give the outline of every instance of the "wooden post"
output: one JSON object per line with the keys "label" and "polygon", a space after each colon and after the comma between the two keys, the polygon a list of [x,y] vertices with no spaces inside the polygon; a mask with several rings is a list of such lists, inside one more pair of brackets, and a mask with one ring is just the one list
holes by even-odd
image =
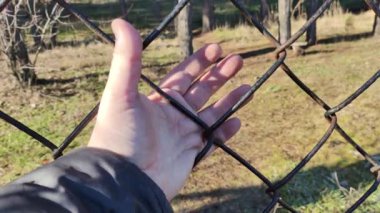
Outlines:
{"label": "wooden post", "polygon": [[[375,13],[375,16],[373,28],[373,35],[377,37],[380,37],[380,17],[378,17]],[[380,9],[380,0],[377,0],[377,5]]]}
{"label": "wooden post", "polygon": [[291,36],[291,22],[290,18],[291,12],[291,0],[278,0],[278,4],[279,22],[279,39],[281,44],[285,43]]}
{"label": "wooden post", "polygon": [[[306,41],[309,46],[311,45],[315,45],[317,42],[317,21],[315,21],[315,22],[311,24],[307,30],[306,35]],[[306,2],[307,6],[306,4],[307,10],[306,8],[307,15],[307,19],[310,19],[313,15],[318,9],[318,0],[309,0],[307,1]]]}
{"label": "wooden post", "polygon": [[[179,44],[181,55],[185,58],[189,56],[193,53],[192,39],[191,22],[191,4],[189,4],[183,8],[181,12],[178,15],[176,24],[177,24],[176,28],[177,32],[177,36]],[[180,0],[178,0],[179,3]]]}
{"label": "wooden post", "polygon": [[202,33],[206,33],[214,29],[215,22],[214,9],[214,0],[204,0],[204,2],[202,14]]}

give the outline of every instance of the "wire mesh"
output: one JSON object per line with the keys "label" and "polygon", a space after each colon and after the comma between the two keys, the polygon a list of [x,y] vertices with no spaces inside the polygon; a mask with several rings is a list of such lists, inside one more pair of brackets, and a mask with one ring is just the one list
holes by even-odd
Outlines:
{"label": "wire mesh", "polygon": [[[339,126],[336,113],[345,108],[377,81],[380,75],[380,69],[367,81],[351,95],[336,106],[331,107],[294,74],[294,73],[285,62],[287,54],[286,50],[305,33],[310,26],[324,13],[334,0],[326,0],[298,31],[291,36],[285,43],[281,44],[254,15],[250,13],[240,0],[230,0],[232,4],[236,7],[250,24],[261,32],[263,36],[268,39],[275,48],[274,52],[276,59],[266,72],[253,84],[248,92],[242,96],[238,102],[224,113],[217,121],[210,126],[206,124],[203,120],[183,106],[177,101],[162,90],[148,78],[142,74],[141,79],[162,96],[168,100],[171,105],[184,114],[190,119],[203,128],[205,137],[205,144],[203,150],[197,155],[194,166],[196,166],[209,150],[214,145],[220,148],[240,163],[260,179],[267,187],[266,193],[272,200],[266,207],[263,212],[270,212],[275,209],[279,205],[291,212],[298,212],[281,198],[279,190],[291,180],[314,156],[322,147],[334,131],[338,132],[341,136],[361,154],[371,166],[370,171],[374,176],[374,181],[371,187],[345,212],[352,212],[356,209],[377,189],[380,182],[380,164],[374,159]],[[275,183],[271,181],[257,169],[249,163],[237,153],[213,135],[214,131],[242,107],[247,100],[251,98],[258,89],[277,71],[281,70],[316,103],[325,110],[325,117],[330,125],[325,133],[305,157],[284,177]],[[56,145],[41,135],[2,111],[0,111],[0,118],[37,140],[52,151],[55,159],[61,156],[63,152],[90,122],[96,115],[98,111],[99,102],[85,117],[65,139],[58,147]],[[63,0],[53,0],[58,4],[80,20],[100,38],[105,42],[114,45],[114,40],[87,17],[70,4]],[[178,14],[191,0],[181,0],[163,20],[143,41],[143,49],[147,48],[175,18]],[[380,18],[380,10],[372,0],[364,0],[364,1]],[[11,1],[5,0],[0,3],[0,13]]]}

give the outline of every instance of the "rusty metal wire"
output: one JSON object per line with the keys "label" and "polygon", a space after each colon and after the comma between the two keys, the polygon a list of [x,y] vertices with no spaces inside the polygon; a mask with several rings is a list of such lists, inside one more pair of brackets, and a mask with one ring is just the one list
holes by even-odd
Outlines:
{"label": "rusty metal wire", "polygon": [[[247,20],[252,25],[260,31],[262,35],[268,39],[276,49],[274,51],[276,58],[271,67],[252,85],[250,90],[240,98],[238,102],[228,110],[213,124],[209,126],[200,118],[196,115],[188,110],[177,101],[163,91],[146,76],[142,74],[141,79],[166,99],[177,109],[197,124],[203,129],[206,142],[203,149],[196,158],[194,167],[196,166],[214,144],[240,163],[260,179],[267,187],[266,192],[272,199],[263,212],[271,212],[278,204],[291,212],[297,212],[287,202],[282,199],[279,190],[291,180],[314,156],[326,142],[333,132],[336,131],[364,157],[371,165],[370,171],[374,176],[374,181],[372,185],[346,212],[352,212],[356,209],[378,188],[380,181],[380,164],[374,159],[357,143],[339,126],[336,113],[343,109],[350,104],[373,84],[380,77],[380,69],[366,82],[351,95],[335,107],[331,107],[298,78],[285,62],[286,56],[286,49],[290,47],[294,42],[304,34],[310,25],[316,21],[330,5],[333,0],[326,0],[309,20],[295,33],[285,43],[281,44],[277,40],[260,22],[255,16],[250,13],[240,0],[230,0],[232,4],[236,7]],[[325,133],[305,157],[300,161],[298,165],[283,178],[275,183],[271,181],[251,164],[213,135],[214,131],[223,124],[226,120],[240,109],[249,98],[278,70],[281,70],[315,102],[325,110],[325,118],[330,125]],[[52,151],[54,158],[60,157],[65,149],[74,139],[90,122],[97,114],[99,102],[65,139],[58,147],[56,145],[41,135],[0,110],[0,118],[37,140]],[[64,0],[53,0],[58,4],[80,20],[100,38],[107,43],[114,45],[114,40],[92,22],[86,16]],[[144,39],[143,44],[144,49],[149,46],[151,42],[155,40],[167,26],[191,0],[181,0],[155,29]],[[372,0],[364,0],[371,9],[380,17],[380,10]],[[5,0],[0,3],[0,13],[11,1]]]}

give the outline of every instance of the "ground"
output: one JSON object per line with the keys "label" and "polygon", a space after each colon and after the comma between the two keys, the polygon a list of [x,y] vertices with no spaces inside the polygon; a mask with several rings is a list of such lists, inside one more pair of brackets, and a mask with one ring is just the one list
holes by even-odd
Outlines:
{"label": "ground", "polygon": [[[41,84],[31,89],[19,89],[7,72],[0,72],[1,109],[20,120],[55,143],[60,144],[63,140],[100,98],[107,76],[112,48],[100,42],[92,41],[86,44],[80,43],[70,46],[64,46],[42,52],[37,69]],[[279,180],[299,162],[323,135],[329,126],[323,116],[324,111],[316,104],[285,75],[282,70],[278,70],[257,92],[252,101],[236,114],[242,121],[242,130],[227,144],[273,181]],[[368,12],[360,15],[341,14],[337,17],[324,16],[318,23],[319,39],[318,45],[308,48],[304,56],[296,57],[290,51],[286,62],[298,77],[331,106],[337,105],[352,93],[375,73],[380,67],[378,52],[380,40],[368,36],[372,26],[373,14]],[[336,133],[333,133],[323,148],[312,160],[281,192],[285,200],[302,212],[341,212],[348,207],[371,185],[373,178],[369,171],[369,165],[363,161],[362,157]],[[262,182],[222,151],[218,150],[195,169],[182,191],[172,202],[175,212],[260,212],[269,201],[265,193]],[[213,32],[195,38],[195,47],[199,48],[205,43],[218,42],[223,47],[225,55],[231,53],[240,53],[244,58],[244,69],[222,89],[211,102],[239,85],[244,83],[253,84],[270,66],[274,61],[270,52],[274,49],[257,31],[243,24],[235,27],[220,27]],[[4,122],[0,122],[0,182],[4,184],[42,164],[51,161],[51,155],[48,150]],[[380,114],[378,109],[380,85],[376,83],[349,106],[337,114],[339,124],[360,144],[372,155],[380,159]],[[175,65],[180,59],[177,53],[176,41],[168,36],[155,41],[145,52],[143,72],[156,82]],[[376,191],[362,206],[357,212],[380,212],[380,191]],[[90,125],[74,142],[69,148],[83,146],[88,140],[92,126]],[[293,30],[298,29],[305,20],[298,20],[293,23]],[[149,92],[148,87],[141,82],[141,92]],[[0,61],[1,70],[5,70],[5,61]],[[276,28],[271,28],[272,33],[276,33]]]}

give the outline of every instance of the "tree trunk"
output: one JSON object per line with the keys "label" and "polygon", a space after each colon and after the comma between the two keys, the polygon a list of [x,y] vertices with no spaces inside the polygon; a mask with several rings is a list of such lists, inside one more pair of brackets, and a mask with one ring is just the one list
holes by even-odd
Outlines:
{"label": "tree trunk", "polygon": [[268,21],[270,17],[270,11],[269,4],[268,4],[267,0],[260,0],[260,19],[262,23],[267,24],[268,24]]}
{"label": "tree trunk", "polygon": [[214,0],[204,0],[203,10],[202,17],[202,33],[206,33],[214,29],[215,23],[214,8]]}
{"label": "tree trunk", "polygon": [[56,22],[55,21],[52,25],[51,31],[50,44],[52,48],[56,46],[57,46],[57,42],[58,30],[58,23]]}
{"label": "tree trunk", "polygon": [[15,22],[13,22],[13,18],[17,16],[14,10],[14,7],[11,3],[6,9],[5,14],[1,14],[0,29],[1,44],[1,48],[4,52],[7,57],[7,63],[13,74],[21,85],[25,86],[25,85],[29,86],[34,83],[37,77],[34,69],[31,64],[27,47],[25,43],[19,28],[15,27]]}
{"label": "tree trunk", "polygon": [[155,15],[155,18],[159,19],[160,21],[162,17],[161,10],[161,0],[154,0],[154,3],[152,4],[152,8]]}
{"label": "tree trunk", "polygon": [[[317,42],[317,21],[315,21],[315,22],[311,24],[307,30],[306,35],[306,40],[308,45],[315,45]],[[306,7],[307,7],[306,11],[307,15],[307,19],[310,19],[313,15],[318,9],[319,3],[318,5],[318,0],[308,0],[310,1],[306,1]]]}
{"label": "tree trunk", "polygon": [[[185,58],[189,56],[193,53],[192,39],[191,22],[191,5],[189,4],[183,8],[181,12],[178,14],[176,24],[177,24],[176,28],[177,32],[177,38],[178,38],[181,55]],[[182,0],[178,0],[178,2],[180,1]]]}
{"label": "tree trunk", "polygon": [[292,0],[278,0],[278,4],[279,22],[279,39],[281,44],[285,43],[291,36],[291,19],[290,21],[291,13],[291,4]]}
{"label": "tree trunk", "polygon": [[293,6],[294,4],[292,12],[291,17],[295,19],[298,19],[303,13],[302,9],[303,9],[304,0],[296,0],[296,4],[294,5],[295,2],[293,0]]}
{"label": "tree trunk", "polygon": [[[373,28],[373,35],[377,37],[380,37],[380,17],[378,17],[375,13],[375,18]],[[380,0],[377,0],[377,4],[380,9]]]}
{"label": "tree trunk", "polygon": [[9,59],[10,57],[10,62],[11,68],[13,71],[13,73],[17,73],[16,77],[18,78],[19,82],[20,82],[24,85],[30,86],[30,85],[34,84],[36,79],[36,75],[32,66],[31,67],[31,62],[29,57],[28,50],[21,36],[21,32],[17,29],[15,34],[16,38],[15,37],[15,42],[12,46],[11,50],[8,54]]}
{"label": "tree trunk", "polygon": [[[43,26],[43,19],[47,19],[47,15],[43,9],[44,5],[37,2],[35,5],[35,12],[34,16],[35,20],[33,20],[37,23],[34,23],[31,27],[31,32],[34,41],[33,48],[40,48],[44,49],[47,47],[46,46],[44,42],[42,34],[42,29],[38,27],[41,26]],[[27,18],[24,17],[25,20],[22,20],[23,23],[24,23],[28,22],[31,17],[27,17]],[[30,5],[34,5],[33,2],[35,0],[28,0],[30,1]],[[22,26],[26,24],[24,24],[20,25]],[[20,20],[19,16],[18,19]]]}
{"label": "tree trunk", "polygon": [[121,11],[121,16],[125,18],[126,16],[127,18],[127,3],[125,1],[127,0],[119,0],[120,7]]}
{"label": "tree trunk", "polygon": [[46,46],[42,38],[42,36],[41,32],[37,27],[37,25],[33,25],[31,28],[31,32],[34,42],[33,46],[34,48],[38,48],[40,47],[44,49],[46,48]]}

